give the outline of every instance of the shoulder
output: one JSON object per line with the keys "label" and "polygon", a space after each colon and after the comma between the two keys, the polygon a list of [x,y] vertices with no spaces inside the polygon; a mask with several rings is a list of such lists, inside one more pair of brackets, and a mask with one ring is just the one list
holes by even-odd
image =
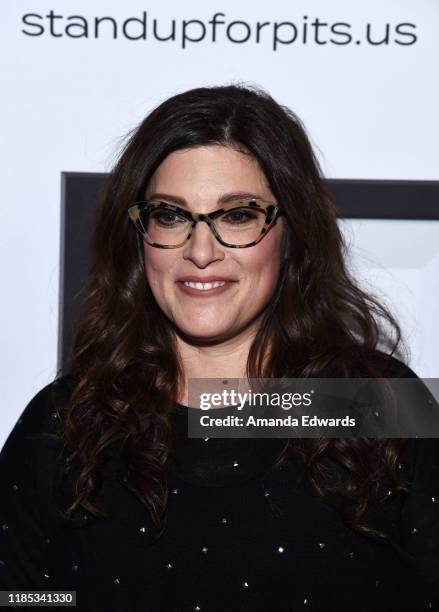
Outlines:
{"label": "shoulder", "polygon": [[62,410],[69,392],[70,386],[67,379],[61,379],[43,387],[27,404],[8,437],[0,453],[0,523],[3,527],[0,531],[0,545],[2,557],[0,584],[15,588],[44,588],[42,568],[48,568],[49,564],[47,543],[52,537],[62,519],[54,488],[54,477],[62,463],[61,459],[63,447],[62,438],[59,434],[60,419],[55,417],[57,411]]}
{"label": "shoulder", "polygon": [[418,415],[423,414],[425,418],[430,417],[434,419],[435,415],[439,415],[439,406],[428,385],[418,374],[403,361],[392,355],[379,354],[378,358],[378,365],[380,372],[380,378],[384,378],[389,379],[390,385],[400,406],[400,410],[406,410],[412,413],[415,408]]}
{"label": "shoulder", "polygon": [[49,455],[60,448],[60,426],[59,411],[64,408],[74,386],[74,377],[68,375],[55,380],[41,389],[27,404],[7,438],[0,453],[0,478],[7,474],[21,472],[21,477],[29,476],[37,470],[44,467]]}
{"label": "shoulder", "polygon": [[388,378],[419,378],[417,374],[402,360],[392,355],[377,351],[374,356],[374,361],[382,370],[382,376]]}
{"label": "shoulder", "polygon": [[[402,361],[392,356],[387,356],[387,365],[384,376],[388,378],[412,379],[393,383],[401,413],[408,427],[413,430],[413,435],[406,438],[402,454],[400,458],[411,466],[415,483],[429,479],[431,488],[434,479],[438,481],[439,475],[439,404],[429,387],[424,381],[415,371]],[[432,492],[428,498],[437,501],[437,509],[439,509],[439,501],[437,493]]]}
{"label": "shoulder", "polygon": [[45,429],[52,430],[55,428],[50,425],[53,419],[56,419],[55,412],[57,408],[62,409],[65,405],[74,388],[76,379],[73,375],[67,375],[58,378],[41,389],[36,394],[27,404],[17,421],[11,433],[7,439],[6,443],[10,442],[10,437],[18,436],[24,439]]}
{"label": "shoulder", "polygon": [[378,351],[372,356],[373,363],[378,369],[382,378],[391,379],[391,387],[397,401],[400,422],[405,430],[404,450],[400,458],[421,471],[428,465],[435,469],[439,469],[439,406],[436,398],[430,390],[431,385],[428,379],[424,380],[406,363],[401,359],[392,355]]}

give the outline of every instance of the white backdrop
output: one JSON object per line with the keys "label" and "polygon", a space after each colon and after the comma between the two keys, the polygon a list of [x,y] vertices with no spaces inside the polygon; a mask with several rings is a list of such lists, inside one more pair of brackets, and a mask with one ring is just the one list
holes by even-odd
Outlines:
{"label": "white backdrop", "polygon": [[[1,8],[0,54],[2,87],[2,197],[0,202],[2,299],[0,303],[2,346],[0,369],[2,376],[0,430],[0,447],[29,399],[55,376],[57,351],[60,236],[60,176],[62,171],[108,172],[123,135],[163,99],[189,88],[242,81],[264,87],[274,98],[293,109],[304,120],[328,178],[439,180],[439,143],[437,61],[439,49],[439,6],[436,0],[358,0],[298,0],[289,3],[283,0],[199,1],[174,2],[127,0],[123,3],[112,0],[48,2],[40,0],[2,1]],[[439,377],[439,335],[437,317],[439,298],[439,221],[341,221],[352,248],[352,266],[386,300],[400,318],[412,349],[412,367],[421,376]],[[157,41],[171,34],[175,19],[175,40]],[[112,17],[100,23],[95,36],[95,18]],[[217,12],[214,42],[211,22]]]}

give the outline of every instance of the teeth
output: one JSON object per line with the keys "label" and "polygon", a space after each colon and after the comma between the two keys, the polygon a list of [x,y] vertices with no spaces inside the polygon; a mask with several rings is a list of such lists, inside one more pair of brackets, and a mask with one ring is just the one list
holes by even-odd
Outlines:
{"label": "teeth", "polygon": [[225,283],[225,281],[221,281],[204,283],[197,282],[185,281],[184,283],[186,286],[200,290],[207,290],[212,289],[216,287],[223,286]]}

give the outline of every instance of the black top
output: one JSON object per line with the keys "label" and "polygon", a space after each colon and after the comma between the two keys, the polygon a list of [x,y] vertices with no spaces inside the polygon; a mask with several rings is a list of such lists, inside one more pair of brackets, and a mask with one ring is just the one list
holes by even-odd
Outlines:
{"label": "black top", "polygon": [[[322,501],[304,477],[301,459],[293,456],[281,470],[267,471],[283,442],[276,439],[192,439],[187,437],[187,410],[196,410],[176,404],[173,416],[176,443],[175,462],[167,469],[171,490],[165,530],[157,534],[141,501],[127,488],[122,465],[110,466],[104,474],[101,501],[110,519],[84,521],[82,526],[71,526],[59,516],[56,505],[62,503],[64,492],[55,475],[61,443],[42,434],[57,432],[57,422],[49,401],[50,384],[31,400],[8,438],[0,455],[0,589],[76,590],[78,610],[90,612],[163,612],[286,611],[413,612],[439,609],[439,439],[409,439],[399,465],[415,478],[409,494],[391,497],[381,510],[367,513],[367,525],[383,528],[391,535],[388,541],[360,535],[344,526],[337,511]],[[68,394],[68,379],[53,382],[58,395]],[[415,376],[410,369],[405,375]]]}

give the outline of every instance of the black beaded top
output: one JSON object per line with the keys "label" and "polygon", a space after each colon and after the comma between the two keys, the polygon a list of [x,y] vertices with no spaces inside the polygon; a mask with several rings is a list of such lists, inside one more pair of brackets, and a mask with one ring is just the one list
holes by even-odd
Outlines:
{"label": "black beaded top", "polygon": [[229,612],[279,612],[308,610],[326,612],[414,612],[439,609],[439,439],[409,439],[400,462],[408,464],[414,479],[410,494],[398,496],[367,516],[370,525],[389,527],[388,540],[356,533],[344,525],[337,510],[322,500],[305,477],[301,457],[291,454],[281,468],[273,468],[286,442],[279,439],[197,439],[186,436],[188,411],[197,409],[176,405],[173,412],[174,434],[173,450],[167,468],[169,496],[163,529],[155,528],[145,508],[121,477],[103,479],[102,502],[110,517],[73,526],[59,516],[57,501],[60,494],[54,474],[59,458],[59,444],[40,433],[53,430],[55,420],[49,398],[50,385],[39,392],[22,413],[0,454],[0,589],[76,591],[76,609],[91,612]]}
{"label": "black beaded top", "polygon": [[188,412],[199,412],[199,409],[176,404],[174,412],[174,451],[170,468],[170,472],[182,480],[199,486],[214,487],[239,484],[250,480],[263,479],[270,470],[284,448],[286,441],[278,439],[203,438],[188,438]]}

